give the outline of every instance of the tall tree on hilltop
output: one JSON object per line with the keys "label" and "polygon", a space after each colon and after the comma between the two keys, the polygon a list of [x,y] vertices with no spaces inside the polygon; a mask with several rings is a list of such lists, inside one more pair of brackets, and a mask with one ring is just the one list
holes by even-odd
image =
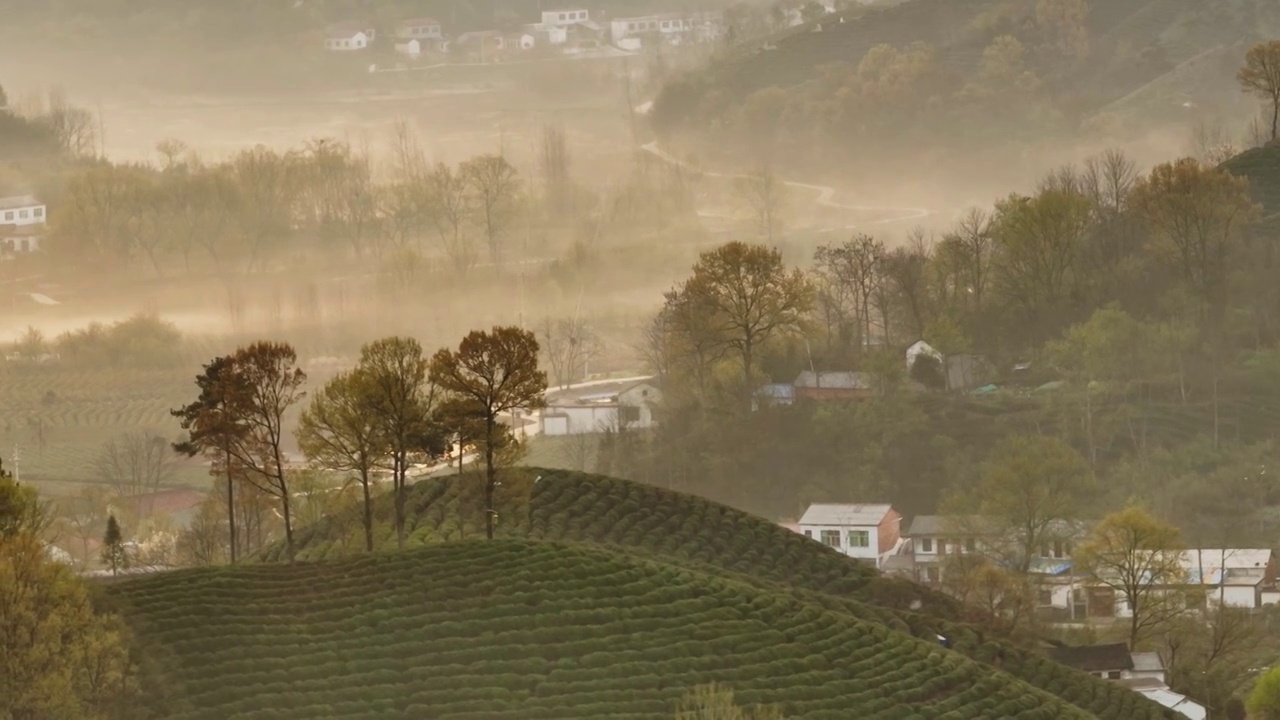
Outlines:
{"label": "tall tree on hilltop", "polygon": [[1280,42],[1275,40],[1254,45],[1246,54],[1244,66],[1238,72],[1237,79],[1245,92],[1260,98],[1270,105],[1271,117],[1271,140],[1275,141],[1280,130]]}
{"label": "tall tree on hilltop", "polygon": [[434,415],[436,402],[436,387],[427,381],[428,362],[417,340],[403,337],[388,337],[363,346],[358,367],[367,385],[368,399],[389,452],[395,495],[395,519],[398,546],[403,548],[405,541],[405,508],[407,475],[410,453],[425,452],[433,455],[442,451],[445,443],[443,432]]}
{"label": "tall tree on hilltop", "polygon": [[[390,452],[390,444],[377,410],[374,386],[366,372],[357,369],[336,376],[314,395],[309,406],[302,414],[296,434],[300,446],[310,461],[328,470],[356,473],[362,489],[363,499],[363,521],[366,551],[374,550],[371,495],[371,473]],[[403,506],[397,496],[397,511]]]}
{"label": "tall tree on hilltop", "polygon": [[768,340],[780,334],[801,330],[806,314],[812,309],[814,293],[808,278],[799,270],[787,271],[779,251],[759,245],[732,242],[702,254],[693,269],[693,274],[680,289],[685,301],[703,309],[711,315],[716,342],[737,354],[740,358],[745,388],[750,388],[757,353]]}
{"label": "tall tree on hilltop", "polygon": [[429,374],[431,381],[450,396],[459,419],[483,423],[486,478],[485,491],[485,514],[486,536],[491,540],[494,535],[494,493],[496,482],[495,452],[503,430],[499,425],[499,415],[518,409],[531,410],[545,406],[546,373],[538,369],[539,347],[534,334],[516,327],[496,327],[489,331],[472,331],[461,342],[457,351],[442,349],[432,357]]}
{"label": "tall tree on hilltop", "polygon": [[232,372],[232,357],[215,357],[195,379],[200,394],[192,403],[171,411],[172,415],[180,419],[181,426],[188,434],[187,439],[174,444],[174,450],[189,456],[204,455],[212,461],[211,473],[220,468],[224,475],[227,501],[230,563],[234,564],[237,559],[236,505],[235,500],[236,465],[233,461],[232,449],[246,441],[249,430],[240,410],[246,400],[247,390],[242,384],[242,378]]}
{"label": "tall tree on hilltop", "polygon": [[[207,397],[202,384],[202,394],[193,405],[177,411],[184,420],[184,427],[190,410],[191,448],[207,452],[209,448],[221,450],[227,463],[240,469],[245,480],[280,503],[288,555],[291,562],[294,556],[291,498],[283,454],[284,416],[292,406],[305,397],[302,387],[307,377],[297,365],[296,351],[289,344],[261,341],[239,349],[231,356],[213,361],[198,382],[211,383]],[[217,372],[211,377],[209,368],[217,365]],[[205,406],[206,402],[212,403],[213,411]]]}

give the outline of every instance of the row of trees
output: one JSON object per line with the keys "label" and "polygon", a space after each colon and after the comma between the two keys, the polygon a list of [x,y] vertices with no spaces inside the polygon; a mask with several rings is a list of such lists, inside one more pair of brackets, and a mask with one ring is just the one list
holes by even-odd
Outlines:
{"label": "row of trees", "polygon": [[[428,359],[416,339],[390,337],[364,346],[357,367],[333,378],[312,397],[295,430],[300,447],[316,467],[355,477],[362,490],[365,549],[374,549],[373,506],[376,475],[390,472],[397,544],[404,547],[407,526],[405,492],[412,464],[443,457],[454,438],[460,450],[468,444],[476,445],[484,457],[486,531],[492,539],[495,525],[494,497],[500,453],[516,439],[500,417],[515,410],[539,408],[548,381],[538,368],[539,348],[534,334],[511,326],[469,333],[456,350],[443,349]],[[258,342],[209,363],[196,381],[201,393],[192,403],[174,411],[189,436],[175,447],[182,452],[207,456],[224,484],[227,515],[228,558],[234,563],[238,559],[237,496],[246,486],[278,503],[289,558],[293,557],[294,505],[297,485],[285,457],[286,414],[307,395],[303,388],[306,378],[291,347],[282,343]]]}
{"label": "row of trees", "polygon": [[162,276],[171,262],[180,257],[189,271],[193,260],[206,261],[221,270],[254,270],[298,234],[314,238],[318,248],[339,248],[360,257],[378,258],[434,239],[456,268],[464,271],[478,261],[477,236],[483,237],[491,260],[497,262],[522,198],[522,184],[515,168],[501,155],[481,155],[453,167],[441,163],[431,166],[404,130],[388,182],[377,182],[371,158],[344,142],[314,140],[300,150],[281,153],[262,147],[242,151],[227,162],[203,164],[176,141],[161,143],[162,167],[96,163],[70,176],[55,201],[50,251],[123,265],[141,258]]}
{"label": "row of trees", "polygon": [[731,356],[749,381],[769,347],[795,361],[796,350],[778,346],[800,339],[811,362],[838,369],[866,362],[872,348],[904,345],[923,337],[946,355],[973,352],[1008,360],[1031,354],[1069,327],[1110,306],[1145,321],[1187,330],[1180,355],[1223,348],[1247,333],[1248,342],[1270,341],[1276,334],[1273,320],[1280,296],[1266,290],[1272,243],[1252,231],[1258,212],[1244,181],[1189,159],[1161,165],[1142,177],[1129,159],[1115,151],[1089,161],[1084,168],[1066,167],[1045,178],[1036,194],[1002,199],[991,213],[973,210],[937,239],[916,232],[905,245],[891,250],[881,240],[865,235],[818,248],[810,273],[787,269],[777,252],[735,243],[702,255],[689,278],[668,293],[646,341],[649,360],[662,375],[681,372],[703,387],[718,364]]}

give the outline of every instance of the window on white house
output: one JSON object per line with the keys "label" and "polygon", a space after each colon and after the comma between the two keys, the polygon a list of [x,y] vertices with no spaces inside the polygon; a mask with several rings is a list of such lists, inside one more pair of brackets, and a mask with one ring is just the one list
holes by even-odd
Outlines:
{"label": "window on white house", "polygon": [[975,539],[970,538],[965,540],[965,550],[968,552],[976,552],[976,543]]}
{"label": "window on white house", "polygon": [[44,208],[38,207],[33,210],[34,217],[40,218],[44,216]]}
{"label": "window on white house", "polygon": [[852,547],[865,548],[869,547],[869,532],[864,530],[853,530],[849,532],[849,546]]}
{"label": "window on white house", "polygon": [[1037,591],[1037,601],[1039,606],[1044,607],[1052,606],[1052,594],[1050,589],[1041,589]]}
{"label": "window on white house", "polygon": [[1060,560],[1066,556],[1065,547],[1063,542],[1059,540],[1060,541],[1054,541],[1053,553],[1053,557]]}
{"label": "window on white house", "polygon": [[19,217],[26,220],[29,216],[29,210],[25,209],[19,211]]}
{"label": "window on white house", "polygon": [[812,531],[810,530],[804,530],[804,537],[812,539]]}
{"label": "window on white house", "polygon": [[567,19],[567,14],[565,13],[560,13],[559,16],[559,20],[563,20],[562,21]]}
{"label": "window on white house", "polygon": [[932,538],[922,538],[921,541],[921,551],[927,553],[933,553],[933,542]]}
{"label": "window on white house", "polygon": [[820,533],[820,541],[827,546],[839,548],[841,546],[840,533],[838,530],[822,530]]}
{"label": "window on white house", "polygon": [[619,409],[619,418],[622,423],[636,423],[640,421],[640,408],[636,406],[621,406]]}
{"label": "window on white house", "polygon": [[7,211],[5,214],[5,219],[8,220],[13,220],[14,218],[14,212],[12,211]]}
{"label": "window on white house", "polygon": [[929,582],[938,582],[940,578],[940,572],[938,567],[928,567],[925,572],[926,580]]}
{"label": "window on white house", "polygon": [[1107,671],[1107,679],[1116,680],[1120,680],[1122,675],[1121,671]]}

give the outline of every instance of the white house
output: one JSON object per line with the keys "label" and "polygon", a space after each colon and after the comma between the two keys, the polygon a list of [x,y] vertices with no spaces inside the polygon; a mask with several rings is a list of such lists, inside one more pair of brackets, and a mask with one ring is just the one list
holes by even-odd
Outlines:
{"label": "white house", "polygon": [[848,556],[871,562],[878,567],[889,557],[899,551],[902,542],[900,532],[901,515],[887,504],[811,504],[797,524],[797,530],[807,537],[831,547]]}
{"label": "white house", "polygon": [[24,195],[0,198],[0,250],[15,254],[33,252],[39,249],[47,219],[47,206],[34,196]]}
{"label": "white house", "polygon": [[546,10],[541,12],[541,24],[545,26],[567,26],[589,20],[589,14],[588,10],[580,8],[574,9],[566,9]]}
{"label": "white house", "polygon": [[362,50],[367,48],[375,40],[376,32],[372,27],[361,24],[344,23],[331,26],[328,30],[325,41],[325,46],[328,50],[341,52]]}
{"label": "white house", "polygon": [[422,51],[422,41],[418,39],[410,39],[406,40],[398,37],[394,45],[395,51],[410,57],[418,57]]}
{"label": "white house", "polygon": [[397,24],[395,32],[397,38],[407,40],[411,39],[426,40],[443,40],[442,26],[436,19],[428,17],[404,19]]}
{"label": "white house", "polygon": [[708,12],[670,13],[654,15],[618,18],[610,21],[609,27],[611,40],[615,45],[632,47],[635,43],[627,43],[623,41],[646,36],[657,39],[668,44],[679,44],[683,42],[705,43],[717,41],[724,33],[724,21],[722,13],[712,11]]}
{"label": "white house", "polygon": [[609,429],[628,428],[646,428],[655,425],[654,408],[661,402],[662,392],[649,380],[633,380],[549,393],[546,406],[541,415],[541,434],[549,436],[560,436],[602,432]]}

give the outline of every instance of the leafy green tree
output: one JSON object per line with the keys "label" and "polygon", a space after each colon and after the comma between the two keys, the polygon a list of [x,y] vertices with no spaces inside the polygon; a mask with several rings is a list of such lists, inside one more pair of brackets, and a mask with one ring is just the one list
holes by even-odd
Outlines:
{"label": "leafy green tree", "polygon": [[95,613],[86,584],[66,566],[51,560],[40,534],[47,521],[33,491],[0,476],[0,648],[0,717],[88,720],[127,715],[138,688],[121,621],[115,616]]}
{"label": "leafy green tree", "polygon": [[1138,180],[1132,194],[1132,203],[1154,232],[1153,251],[1181,275],[1189,290],[1200,302],[1202,322],[1208,322],[1210,328],[1218,329],[1227,308],[1229,275],[1241,251],[1241,241],[1244,231],[1259,213],[1249,194],[1247,181],[1220,169],[1202,167],[1195,159],[1185,158],[1172,163],[1165,163],[1154,168],[1148,177]]}
{"label": "leafy green tree", "polygon": [[407,477],[411,454],[422,452],[434,456],[441,452],[445,443],[444,430],[435,419],[436,386],[427,381],[428,362],[417,339],[394,336],[375,341],[363,347],[358,368],[362,378],[361,386],[368,395],[369,410],[380,425],[378,432],[387,444],[394,482],[395,514],[398,548],[405,544],[405,504]]}
{"label": "leafy green tree", "polygon": [[1271,141],[1276,140],[1280,125],[1280,41],[1274,40],[1257,44],[1246,53],[1245,63],[1237,75],[1238,81],[1245,92],[1260,98],[1269,104],[1271,112]]}
{"label": "leafy green tree", "polygon": [[1156,519],[1142,509],[1131,506],[1107,516],[1094,527],[1085,541],[1080,544],[1074,556],[1076,567],[1094,581],[1113,589],[1128,606],[1130,611],[1128,640],[1130,648],[1135,648],[1140,641],[1161,629],[1185,608],[1185,599],[1167,588],[1180,585],[1186,580],[1186,573],[1181,562],[1183,545],[1177,529]]}
{"label": "leafy green tree", "polygon": [[490,331],[472,331],[461,342],[457,351],[442,348],[430,359],[429,380],[449,396],[453,413],[458,420],[482,423],[484,428],[482,444],[485,458],[485,522],[487,539],[493,539],[495,523],[494,493],[497,483],[495,459],[505,430],[498,423],[501,414],[518,410],[533,410],[545,406],[546,373],[538,369],[539,347],[533,333],[514,327],[495,327]]}
{"label": "leafy green tree", "polygon": [[[374,549],[371,491],[372,473],[383,459],[390,454],[391,447],[374,400],[373,388],[366,373],[358,369],[336,376],[314,395],[308,408],[302,413],[296,434],[301,449],[311,462],[327,470],[355,473],[360,483],[363,497],[363,521],[366,552]],[[403,506],[402,500],[397,496],[397,509]]]}
{"label": "leafy green tree", "polygon": [[1033,560],[1044,546],[1071,540],[1071,524],[1086,511],[1094,491],[1095,482],[1086,462],[1073,448],[1054,438],[1032,435],[1007,437],[993,449],[982,469],[982,475],[976,487],[958,492],[947,501],[948,513],[957,518],[976,517],[982,528],[956,528],[973,534],[993,536],[988,551],[1005,566],[1025,575],[1029,571]]}
{"label": "leafy green tree", "polygon": [[1251,720],[1280,720],[1280,666],[1270,669],[1259,677],[1249,695],[1246,705]]}
{"label": "leafy green tree", "polygon": [[127,568],[129,564],[129,558],[125,548],[123,534],[114,514],[108,516],[105,533],[102,542],[102,561],[111,568],[114,577],[120,568]]}

